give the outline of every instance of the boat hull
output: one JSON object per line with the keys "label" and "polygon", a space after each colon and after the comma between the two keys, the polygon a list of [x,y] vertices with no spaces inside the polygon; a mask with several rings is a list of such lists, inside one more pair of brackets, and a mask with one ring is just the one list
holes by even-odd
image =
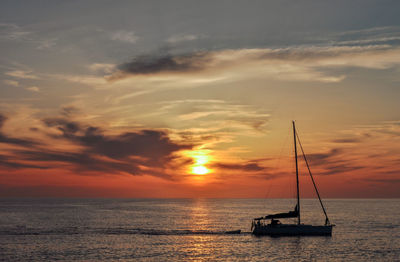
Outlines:
{"label": "boat hull", "polygon": [[256,225],[252,233],[259,236],[261,235],[278,236],[332,236],[332,229],[333,225],[317,226],[308,225],[300,224],[302,225],[292,224],[282,224],[278,225]]}

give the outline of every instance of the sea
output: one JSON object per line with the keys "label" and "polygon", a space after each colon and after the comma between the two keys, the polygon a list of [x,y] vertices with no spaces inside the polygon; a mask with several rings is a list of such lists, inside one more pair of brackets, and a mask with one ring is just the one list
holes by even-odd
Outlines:
{"label": "sea", "polygon": [[[400,261],[400,199],[328,199],[324,201],[331,223],[335,224],[332,236],[302,237],[258,237],[251,234],[250,229],[252,219],[272,213],[286,212],[294,209],[295,201],[291,199],[47,199],[35,198],[33,199],[0,199],[0,261],[7,261],[141,261]],[[324,224],[324,217],[318,201],[314,199],[304,199],[301,204],[302,212],[302,223],[318,225]],[[228,231],[241,229],[241,234],[225,234]]]}

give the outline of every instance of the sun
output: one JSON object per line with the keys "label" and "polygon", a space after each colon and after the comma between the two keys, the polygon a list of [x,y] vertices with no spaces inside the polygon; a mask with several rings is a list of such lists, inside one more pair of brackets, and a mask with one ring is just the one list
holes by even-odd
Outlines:
{"label": "sun", "polygon": [[210,170],[204,166],[193,166],[192,169],[192,173],[195,174],[200,175],[204,175],[210,172]]}
{"label": "sun", "polygon": [[210,151],[211,150],[199,150],[188,151],[187,150],[186,155],[192,158],[193,162],[190,166],[189,172],[195,175],[205,175],[211,172],[213,170],[210,170],[207,166],[211,160]]}

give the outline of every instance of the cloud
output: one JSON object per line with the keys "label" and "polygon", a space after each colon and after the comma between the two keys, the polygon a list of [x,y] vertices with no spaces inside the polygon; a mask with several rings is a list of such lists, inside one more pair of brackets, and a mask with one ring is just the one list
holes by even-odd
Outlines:
{"label": "cloud", "polygon": [[35,75],[32,74],[32,71],[14,70],[13,71],[9,71],[5,73],[6,75],[17,78],[24,79],[31,79],[35,80],[39,79],[39,77]]}
{"label": "cloud", "polygon": [[80,112],[80,109],[76,107],[72,106],[66,106],[61,109],[61,115],[63,115],[65,117],[70,117]]}
{"label": "cloud", "polygon": [[[18,151],[18,156],[26,161],[32,161],[40,163],[51,162],[45,165],[49,167],[56,167],[56,163],[60,163],[64,164],[63,168],[68,168],[68,164],[73,170],[77,170],[79,172],[91,172],[96,171],[102,173],[109,173],[109,174],[125,172],[133,175],[137,175],[142,174],[137,162],[133,161],[128,162],[122,161],[113,161],[105,159],[98,158],[93,155],[83,152],[63,152],[53,151],[47,150],[46,152],[42,151]],[[58,168],[61,164],[57,164]]]}
{"label": "cloud", "polygon": [[[183,145],[172,142],[169,138],[166,132],[157,130],[143,130],[136,132],[126,132],[119,135],[105,135],[99,127],[88,126],[63,118],[53,118],[51,119],[45,119],[44,122],[48,127],[53,127],[59,130],[62,134],[57,138],[64,138],[71,142],[78,144],[84,148],[82,152],[78,153],[64,153],[50,155],[42,154],[39,159],[45,159],[52,160],[52,156],[60,161],[76,163],[88,169],[105,170],[117,170],[137,175],[143,174],[142,168],[150,169],[154,166],[161,168],[165,167],[174,157],[173,154],[181,150],[191,149],[191,145]],[[100,161],[94,160],[100,156],[102,159],[99,164],[94,165],[93,162]],[[152,172],[152,174],[160,174]]]}
{"label": "cloud", "polygon": [[[8,155],[0,155],[0,165],[9,168],[17,169],[30,168],[46,169],[55,168],[61,168],[74,171],[79,173],[110,174],[152,175],[168,179],[175,179],[177,174],[169,174],[167,168],[173,166],[181,150],[191,150],[192,144],[188,143],[179,143],[172,141],[166,131],[148,129],[111,135],[107,135],[103,129],[69,119],[75,115],[76,108],[63,108],[63,117],[46,118],[42,120],[45,127],[38,129],[30,129],[30,131],[44,135],[53,142],[45,144],[18,138],[9,137],[0,132],[0,143],[19,146],[20,147],[8,150]],[[7,118],[0,114],[0,129],[4,124]]]}
{"label": "cloud", "polygon": [[27,88],[26,89],[26,90],[34,92],[38,92],[41,90],[36,86],[32,86]]}
{"label": "cloud", "polygon": [[320,171],[316,174],[319,175],[335,175],[344,173],[352,171],[359,170],[365,168],[365,166],[353,166],[355,165],[351,163],[346,161],[335,161],[337,162],[333,162],[324,166],[323,170]]}
{"label": "cloud", "polygon": [[26,36],[30,35],[32,33],[31,32],[24,30],[19,26],[15,24],[5,23],[0,23],[0,40],[18,40],[26,38]]}
{"label": "cloud", "polygon": [[54,78],[59,80],[82,84],[91,86],[95,87],[99,86],[103,86],[108,83],[106,81],[103,77],[101,77],[93,75],[82,75],[62,74],[47,74],[46,76],[50,78]]}
{"label": "cloud", "polygon": [[[334,157],[338,155],[341,151],[340,149],[336,148],[332,149],[329,152],[325,153],[319,153],[307,154],[306,156],[309,161],[314,163],[314,162],[319,165],[323,164],[327,162]],[[298,157],[302,157],[302,154],[301,156]]]}
{"label": "cloud", "polygon": [[168,55],[158,57],[146,56],[141,56],[137,57],[131,61],[118,66],[118,71],[114,73],[106,78],[111,81],[120,79],[124,78],[128,75],[144,75],[167,72],[186,72],[202,70],[206,65],[207,62],[209,61],[207,53],[192,53],[194,54],[174,56]]}
{"label": "cloud", "polygon": [[62,132],[64,137],[66,138],[70,137],[76,133],[77,132],[81,130],[81,127],[79,123],[71,121],[67,119],[63,118],[48,118],[43,120],[46,126],[51,127],[57,127],[58,130]]}
{"label": "cloud", "polygon": [[3,133],[1,129],[2,129],[7,119],[7,117],[1,114],[0,115],[0,143],[22,146],[33,146],[38,144],[37,142],[25,139],[17,138],[9,136]]}
{"label": "cloud", "polygon": [[266,168],[261,166],[257,163],[247,163],[241,164],[223,163],[217,163],[212,166],[221,169],[237,170],[248,171],[261,171],[266,169]]}
{"label": "cloud", "polygon": [[[366,166],[362,165],[357,165],[357,163],[352,160],[352,158],[347,155],[344,148],[332,148],[329,152],[325,153],[320,153],[306,154],[307,160],[308,160],[312,170],[316,170],[315,175],[335,175],[357,170],[362,169]],[[301,159],[304,157],[300,154],[299,159]],[[343,143],[348,143],[347,141]]]}
{"label": "cloud", "polygon": [[242,135],[257,136],[267,132],[267,127],[270,120],[271,116],[265,109],[253,106],[231,103],[221,100],[192,99],[186,100],[174,100],[161,103],[158,110],[153,111],[154,116],[158,118],[162,118],[173,126],[178,126],[180,130],[180,134],[191,138],[197,141],[201,141],[209,143],[220,143],[229,141],[236,135]]}
{"label": "cloud", "polygon": [[173,44],[182,42],[198,40],[199,36],[191,34],[186,34],[188,35],[176,35],[169,37],[166,41]]}
{"label": "cloud", "polygon": [[86,153],[103,155],[115,159],[121,159],[132,156],[144,158],[150,163],[154,164],[157,163],[162,164],[164,160],[174,152],[181,150],[190,148],[190,146],[179,145],[174,143],[170,140],[165,132],[154,130],[142,130],[139,132],[128,132],[115,136],[110,136],[104,135],[101,129],[97,127],[89,126],[85,127],[78,123],[62,118],[52,118],[48,119],[44,119],[44,123],[49,127],[55,127],[62,132],[62,137],[86,147]]}
{"label": "cloud", "polygon": [[94,63],[88,66],[88,68],[93,72],[97,73],[108,74],[112,72],[112,71],[116,66],[115,64],[105,63]]}
{"label": "cloud", "polygon": [[37,142],[24,139],[11,137],[9,136],[3,135],[5,134],[0,133],[0,143],[4,143],[16,145],[25,146],[32,146],[37,144]]}
{"label": "cloud", "polygon": [[3,80],[4,83],[10,86],[18,87],[19,86],[19,82],[14,80]]}
{"label": "cloud", "polygon": [[4,123],[7,119],[4,115],[0,114],[0,129],[3,127]]}
{"label": "cloud", "polygon": [[8,156],[2,155],[0,155],[0,166],[4,166],[5,167],[14,169],[29,168],[43,169],[47,169],[49,167],[44,166],[27,164],[21,163],[17,161],[15,160],[17,159],[13,159]]}
{"label": "cloud", "polygon": [[338,75],[333,69],[351,67],[378,69],[384,69],[400,65],[400,49],[385,45],[361,46],[294,47],[278,49],[227,49],[223,50],[172,55],[157,55],[139,56],[128,62],[118,65],[113,73],[105,76],[110,82],[132,76],[168,74],[183,75],[192,74],[217,77],[231,71],[233,78],[243,75],[249,77],[255,75],[289,81],[308,81],[331,82],[340,82],[347,76],[342,73]]}
{"label": "cloud", "polygon": [[344,144],[351,143],[358,143],[362,141],[361,139],[357,138],[342,138],[338,139],[332,140],[332,142],[337,143],[346,143]]}
{"label": "cloud", "polygon": [[39,40],[38,42],[38,46],[36,48],[39,50],[43,50],[51,48],[55,46],[56,44],[57,39],[42,39],[44,40]]}
{"label": "cloud", "polygon": [[400,38],[399,31],[400,27],[396,26],[388,26],[384,27],[377,27],[369,28],[358,30],[353,30],[332,34],[330,41],[335,41],[339,45],[369,45],[386,44],[393,43],[395,44],[399,42]]}
{"label": "cloud", "polygon": [[111,39],[117,41],[125,42],[130,43],[136,43],[136,42],[139,38],[140,37],[136,36],[134,32],[130,31],[123,30],[119,30],[111,34]]}

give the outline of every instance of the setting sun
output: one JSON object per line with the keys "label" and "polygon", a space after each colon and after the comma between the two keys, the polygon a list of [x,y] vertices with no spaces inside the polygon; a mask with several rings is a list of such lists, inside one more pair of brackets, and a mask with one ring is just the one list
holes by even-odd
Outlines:
{"label": "setting sun", "polygon": [[210,172],[210,170],[204,166],[195,166],[193,167],[192,168],[192,172],[193,174],[202,175],[206,174]]}
{"label": "setting sun", "polygon": [[210,169],[205,166],[210,163],[211,158],[210,154],[210,150],[197,150],[193,151],[189,151],[185,154],[193,159],[193,163],[190,167],[190,173],[197,175],[204,175],[210,173],[211,171]]}

